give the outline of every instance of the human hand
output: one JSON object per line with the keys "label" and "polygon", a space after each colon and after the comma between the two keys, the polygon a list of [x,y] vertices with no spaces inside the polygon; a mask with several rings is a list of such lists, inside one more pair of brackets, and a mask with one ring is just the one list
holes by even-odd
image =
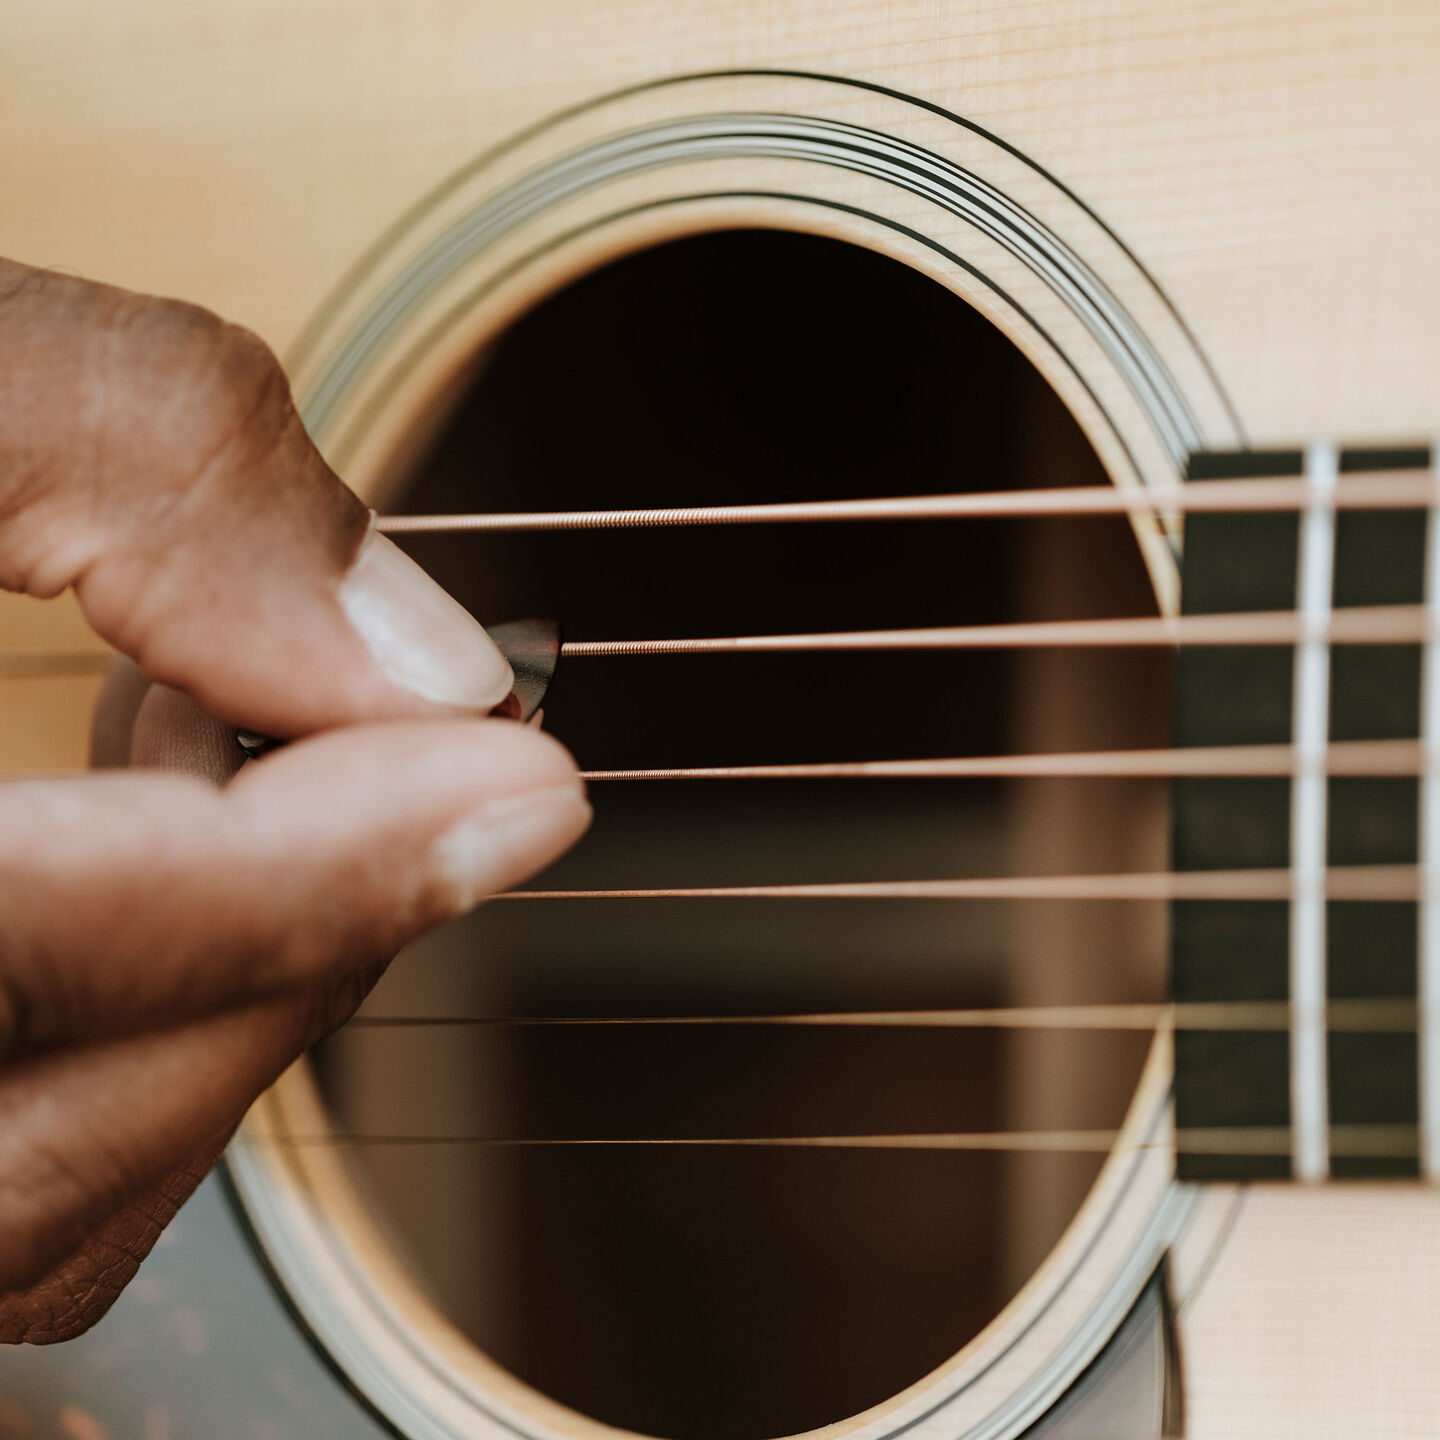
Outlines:
{"label": "human hand", "polygon": [[[589,814],[572,760],[555,741],[510,721],[479,718],[510,691],[510,667],[476,622],[371,525],[368,511],[327,468],[304,432],[279,365],[257,338],[195,308],[0,261],[0,587],[48,598],[71,586],[94,629],[133,662],[108,681],[94,735],[98,764],[166,767],[0,785],[0,1341],[51,1341],[80,1333],[106,1311],[176,1210],[211,1166],[248,1105],[304,1048],[347,1016],[400,944],[543,866],[582,834]],[[296,741],[236,775],[235,726]]]}

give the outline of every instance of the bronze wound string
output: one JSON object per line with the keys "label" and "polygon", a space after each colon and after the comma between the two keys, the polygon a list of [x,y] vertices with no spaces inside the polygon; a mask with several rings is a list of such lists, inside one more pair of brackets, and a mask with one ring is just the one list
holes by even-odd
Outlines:
{"label": "bronze wound string", "polygon": [[[1391,645],[1429,642],[1436,638],[1435,620],[1423,605],[1340,607],[1319,618],[1289,611],[1107,618],[863,631],[681,638],[565,641],[559,653],[570,658],[841,651],[883,651],[1072,648],[1289,645],[1312,642],[1340,645]],[[105,652],[0,652],[0,677],[101,672],[112,658]]]}
{"label": "bronze wound string", "polygon": [[[799,1012],[777,1014],[584,1016],[357,1015],[349,1023],[353,1029],[441,1028],[510,1029],[545,1027],[799,1027],[1136,1031],[1151,1032],[1160,1029],[1281,1033],[1289,1030],[1292,1018],[1288,1001],[1140,1003],[975,1008],[971,1009]],[[1408,1034],[1416,1031],[1417,1007],[1412,999],[1376,997],[1332,1001],[1327,1011],[1328,1027],[1338,1033]]]}
{"label": "bronze wound string", "polygon": [[[1121,1140],[1121,1132],[1113,1129],[874,1133],[793,1136],[581,1137],[517,1137],[471,1134],[272,1133],[247,1135],[240,1144],[289,1148],[388,1148],[462,1146],[497,1150],[661,1148],[906,1151],[1109,1154]],[[1170,1136],[1136,1143],[1129,1148],[1195,1154],[1287,1157],[1291,1154],[1289,1127],[1183,1127]],[[1419,1134],[1416,1125],[1375,1123],[1330,1126],[1329,1133],[1331,1154],[1353,1157],[1412,1158],[1418,1154]]]}
{"label": "bronze wound string", "polygon": [[1289,611],[1083,619],[983,625],[821,633],[563,642],[560,654],[570,657],[599,657],[882,650],[929,650],[1207,646],[1286,646],[1309,641],[1343,645],[1412,644],[1434,639],[1434,621],[1424,606],[1415,605],[1340,607],[1322,618]]}

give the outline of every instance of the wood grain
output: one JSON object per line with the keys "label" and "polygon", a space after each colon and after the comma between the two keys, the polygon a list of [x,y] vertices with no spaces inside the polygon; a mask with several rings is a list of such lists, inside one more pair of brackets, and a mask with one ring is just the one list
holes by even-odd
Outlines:
{"label": "wood grain", "polygon": [[1365,4],[1192,0],[1158,7],[1088,0],[1009,4],[660,0],[584,5],[547,0],[522,6],[431,0],[400,6],[146,0],[115,9],[69,0],[9,17],[0,104],[0,184],[11,199],[0,219],[0,252],[206,303],[256,328],[281,350],[346,265],[421,193],[493,142],[573,102],[658,76],[743,66],[789,67],[864,77],[928,99],[989,127],[1063,177],[1146,258],[1213,354],[1256,438],[1293,440],[1340,427],[1357,436],[1425,433],[1440,380],[1440,295],[1428,276],[1440,199],[1432,180],[1440,129],[1440,96],[1433,82],[1440,12],[1419,0]]}
{"label": "wood grain", "polygon": [[[7,14],[0,91],[0,253],[202,302],[256,329],[283,353],[347,268],[415,200],[485,148],[569,105],[618,88],[691,71],[776,66],[863,78],[923,98],[987,127],[1060,177],[1125,238],[1181,309],[1256,443],[1298,443],[1315,436],[1396,442],[1429,436],[1440,422],[1440,289],[1432,272],[1440,220],[1440,8],[1423,0],[1185,0],[1154,6],[1108,0],[1037,0],[1034,4],[856,0],[606,0],[533,0],[527,6],[427,0],[396,7],[360,1],[131,0],[124,7],[56,0]],[[1440,1203],[1422,1189],[1255,1190],[1181,1314],[1190,1434],[1199,1438],[1440,1434]],[[0,680],[0,771],[79,764],[94,679]],[[0,602],[0,644],[43,648],[93,644],[71,604]]]}
{"label": "wood grain", "polygon": [[1440,1208],[1432,1192],[1420,1186],[1335,1186],[1317,1189],[1252,1186],[1215,1270],[1182,1318],[1189,1437],[1216,1440],[1222,1437],[1312,1437],[1434,1435],[1440,1427],[1435,1362],[1440,1331]]}

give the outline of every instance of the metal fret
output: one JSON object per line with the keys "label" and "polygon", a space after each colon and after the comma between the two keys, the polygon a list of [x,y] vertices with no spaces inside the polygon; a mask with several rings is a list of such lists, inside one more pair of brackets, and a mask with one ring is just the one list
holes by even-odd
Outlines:
{"label": "metal fret", "polygon": [[[1308,639],[1296,647],[1293,704],[1297,772],[1291,786],[1290,996],[1292,1020],[1290,1064],[1291,1118],[1295,1178],[1315,1182],[1328,1176],[1328,1087],[1325,1018],[1326,986],[1326,903],[1324,886],[1327,830],[1326,746],[1328,741],[1330,668],[1329,645],[1325,640]],[[1332,604],[1335,551],[1334,511],[1329,498],[1336,482],[1337,458],[1334,446],[1318,442],[1307,449],[1305,469],[1313,497],[1301,519],[1296,605],[1304,620],[1316,628],[1328,622]]]}

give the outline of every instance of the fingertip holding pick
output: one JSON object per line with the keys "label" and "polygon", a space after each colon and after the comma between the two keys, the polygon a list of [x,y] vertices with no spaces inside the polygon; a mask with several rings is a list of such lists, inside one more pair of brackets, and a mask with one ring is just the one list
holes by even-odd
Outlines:
{"label": "fingertip holding pick", "polygon": [[235,741],[247,759],[257,758],[284,744],[285,742],[259,733],[237,728],[235,732]]}
{"label": "fingertip holding pick", "polygon": [[[517,720],[521,723],[538,722],[541,705],[553,680],[561,652],[562,630],[557,621],[546,619],[525,619],[487,627],[487,632],[511,666],[514,684],[509,694],[489,712],[490,716]],[[248,730],[236,729],[236,743],[247,758],[258,758],[287,742]]]}
{"label": "fingertip holding pick", "polygon": [[510,664],[514,678],[511,693],[489,713],[528,722],[537,714],[553,680],[560,656],[562,631],[557,621],[546,619],[525,619],[487,627],[487,632]]}

